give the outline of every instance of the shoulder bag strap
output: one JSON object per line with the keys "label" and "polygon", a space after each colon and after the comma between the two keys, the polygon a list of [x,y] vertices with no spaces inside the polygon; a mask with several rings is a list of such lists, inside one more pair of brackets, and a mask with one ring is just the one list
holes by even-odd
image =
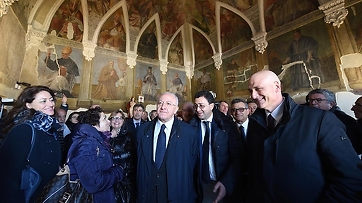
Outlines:
{"label": "shoulder bag strap", "polygon": [[27,165],[29,165],[30,161],[30,156],[32,152],[34,146],[35,140],[35,131],[33,125],[29,122],[24,122],[24,124],[26,124],[30,126],[32,130],[32,133],[31,146],[29,153],[26,160],[27,162],[26,166]]}

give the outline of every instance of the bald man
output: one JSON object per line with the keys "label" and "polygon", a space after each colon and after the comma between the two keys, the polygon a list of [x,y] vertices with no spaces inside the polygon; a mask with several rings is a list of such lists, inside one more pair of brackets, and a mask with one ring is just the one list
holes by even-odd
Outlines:
{"label": "bald man", "polygon": [[288,94],[281,92],[281,83],[277,76],[272,71],[260,71],[251,76],[248,88],[252,98],[259,107],[250,118],[257,122],[249,126],[250,131],[248,135],[248,157],[250,161],[248,170],[251,182],[246,202],[299,202],[303,203],[312,202],[361,202],[362,186],[362,172],[357,166],[361,161],[354,150],[345,132],[344,126],[333,113],[296,104]]}

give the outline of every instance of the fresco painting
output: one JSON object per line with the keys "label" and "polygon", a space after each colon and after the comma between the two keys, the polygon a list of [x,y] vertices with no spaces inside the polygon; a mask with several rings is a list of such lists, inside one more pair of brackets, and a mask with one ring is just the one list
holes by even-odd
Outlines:
{"label": "fresco painting", "polygon": [[205,60],[211,59],[213,55],[213,52],[211,46],[207,40],[206,41],[205,37],[195,30],[193,30],[194,45],[195,57],[195,63],[197,64]]}
{"label": "fresco painting", "polygon": [[99,34],[98,39],[97,45],[102,47],[105,48],[117,51],[125,52],[126,48],[126,35],[124,27],[124,19],[123,14],[121,9],[118,9],[104,24]]}
{"label": "fresco painting", "polygon": [[49,27],[48,34],[76,41],[82,41],[83,34],[84,28],[83,19],[83,15],[81,9],[81,2],[76,0],[65,0],[55,13]]}
{"label": "fresco painting", "polygon": [[192,91],[193,89],[192,95],[193,95],[197,92],[203,90],[212,90],[210,91],[216,92],[216,88],[215,73],[216,69],[213,64],[209,65],[209,66],[196,70],[192,79]]}
{"label": "fresco painting", "polygon": [[127,80],[126,76],[127,74],[126,69],[127,67],[123,59],[115,57],[99,54],[93,59],[92,84],[92,91],[91,95],[92,99],[106,100],[111,99],[111,100],[120,99],[124,99],[126,98]]}
{"label": "fresco painting", "polygon": [[187,100],[187,82],[186,73],[182,71],[170,69],[167,72],[166,76],[167,78],[166,83],[167,87],[167,91],[174,93],[178,98],[180,103]]}
{"label": "fresco painting", "polygon": [[229,10],[223,8],[221,9],[220,22],[220,29],[222,50],[225,51],[229,50],[235,47],[240,44],[244,43],[251,39],[252,35],[251,29],[244,19]]}
{"label": "fresco painting", "polygon": [[183,65],[184,63],[184,57],[183,59],[184,53],[182,45],[181,34],[178,34],[175,39],[172,43],[169,50],[168,57],[168,62],[171,63],[178,65]]}
{"label": "fresco painting", "polygon": [[294,20],[306,14],[318,9],[319,4],[317,0],[302,0],[304,1],[296,0],[265,0],[265,22],[267,31],[271,31],[271,30],[281,26]]}
{"label": "fresco painting", "polygon": [[159,79],[161,78],[161,72],[159,68],[159,66],[142,63],[137,63],[136,67],[135,68],[135,81],[134,87],[135,85],[135,91],[136,95],[140,95],[144,96],[144,100],[148,102],[149,101],[156,101],[158,96],[160,93],[160,83]]}
{"label": "fresco painting", "polygon": [[247,50],[240,53],[225,59],[222,67],[224,79],[225,95],[227,97],[232,97],[238,94],[238,92],[244,90],[248,89],[248,82],[250,77],[253,73],[257,72],[258,67],[257,66],[255,52],[252,48]]}
{"label": "fresco painting", "polygon": [[269,65],[269,69],[281,76],[284,89],[289,89],[294,91],[303,88],[307,88],[306,90],[319,87],[325,82],[330,82],[338,79],[337,67],[336,66],[330,42],[326,36],[328,35],[325,22],[321,19],[312,23],[294,30],[276,38],[270,40],[267,50]]}
{"label": "fresco painting", "polygon": [[50,48],[45,52],[39,52],[38,61],[38,80],[41,84],[49,87],[56,92],[64,94],[70,98],[77,97],[78,92],[73,90],[78,89],[80,82],[80,75],[82,67],[83,56],[81,50],[65,46],[61,46],[55,45],[54,48]]}
{"label": "fresco painting", "polygon": [[139,42],[137,50],[139,55],[143,57],[146,57],[152,59],[158,59],[157,45],[158,45],[157,41],[157,37],[155,32],[156,30],[156,26],[154,22],[145,30],[145,31],[142,35]]}

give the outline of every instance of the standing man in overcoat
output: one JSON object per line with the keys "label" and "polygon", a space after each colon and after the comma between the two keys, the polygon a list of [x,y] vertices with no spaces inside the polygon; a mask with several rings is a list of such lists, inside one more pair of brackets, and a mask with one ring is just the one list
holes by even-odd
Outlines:
{"label": "standing man in overcoat", "polygon": [[250,164],[248,170],[251,183],[247,196],[247,202],[291,202],[295,203],[334,202],[362,202],[362,171],[356,166],[361,163],[345,131],[345,127],[333,113],[319,109],[296,104],[288,94],[281,92],[281,83],[276,74],[267,70],[263,70],[252,75],[249,81],[249,90],[251,97],[258,105],[258,109],[248,118],[256,121],[256,125],[249,125],[250,131],[248,145],[252,147],[248,156]]}
{"label": "standing man in overcoat", "polygon": [[137,202],[142,203],[164,203],[168,202],[179,203],[191,203],[195,202],[197,197],[195,185],[197,178],[197,174],[198,154],[199,150],[197,142],[198,138],[193,128],[185,122],[180,121],[174,116],[178,109],[178,99],[176,95],[172,93],[166,92],[159,97],[157,104],[158,119],[155,119],[140,126],[137,131],[137,153],[138,157],[137,168],[137,192],[138,198]]}
{"label": "standing man in overcoat", "polygon": [[189,123],[194,127],[199,139],[200,159],[200,182],[203,198],[202,202],[222,202],[225,196],[228,198],[232,193],[241,173],[241,161],[243,153],[241,141],[237,128],[231,119],[227,117],[220,111],[215,108],[215,100],[212,94],[208,91],[199,91],[194,98],[194,106],[197,116],[192,119]]}

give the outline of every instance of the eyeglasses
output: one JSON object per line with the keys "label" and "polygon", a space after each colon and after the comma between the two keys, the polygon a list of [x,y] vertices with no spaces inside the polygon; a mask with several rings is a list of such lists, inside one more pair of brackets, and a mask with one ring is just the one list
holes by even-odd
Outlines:
{"label": "eyeglasses", "polygon": [[317,103],[321,103],[323,101],[327,101],[327,99],[324,99],[318,98],[316,99],[309,99],[309,103],[313,103],[315,100]]}
{"label": "eyeglasses", "polygon": [[168,107],[175,106],[177,106],[169,101],[165,101],[167,102],[163,101],[158,101],[157,104],[159,106],[163,106],[164,104]]}
{"label": "eyeglasses", "polygon": [[232,107],[231,112],[235,113],[234,112],[240,111],[238,112],[243,112],[247,109],[249,108],[236,108],[238,109],[233,108]]}
{"label": "eyeglasses", "polygon": [[110,120],[123,120],[125,118],[121,117],[110,117]]}
{"label": "eyeglasses", "polygon": [[202,110],[207,106],[204,104],[196,104],[195,102],[194,107],[195,111],[198,107],[199,108]]}

